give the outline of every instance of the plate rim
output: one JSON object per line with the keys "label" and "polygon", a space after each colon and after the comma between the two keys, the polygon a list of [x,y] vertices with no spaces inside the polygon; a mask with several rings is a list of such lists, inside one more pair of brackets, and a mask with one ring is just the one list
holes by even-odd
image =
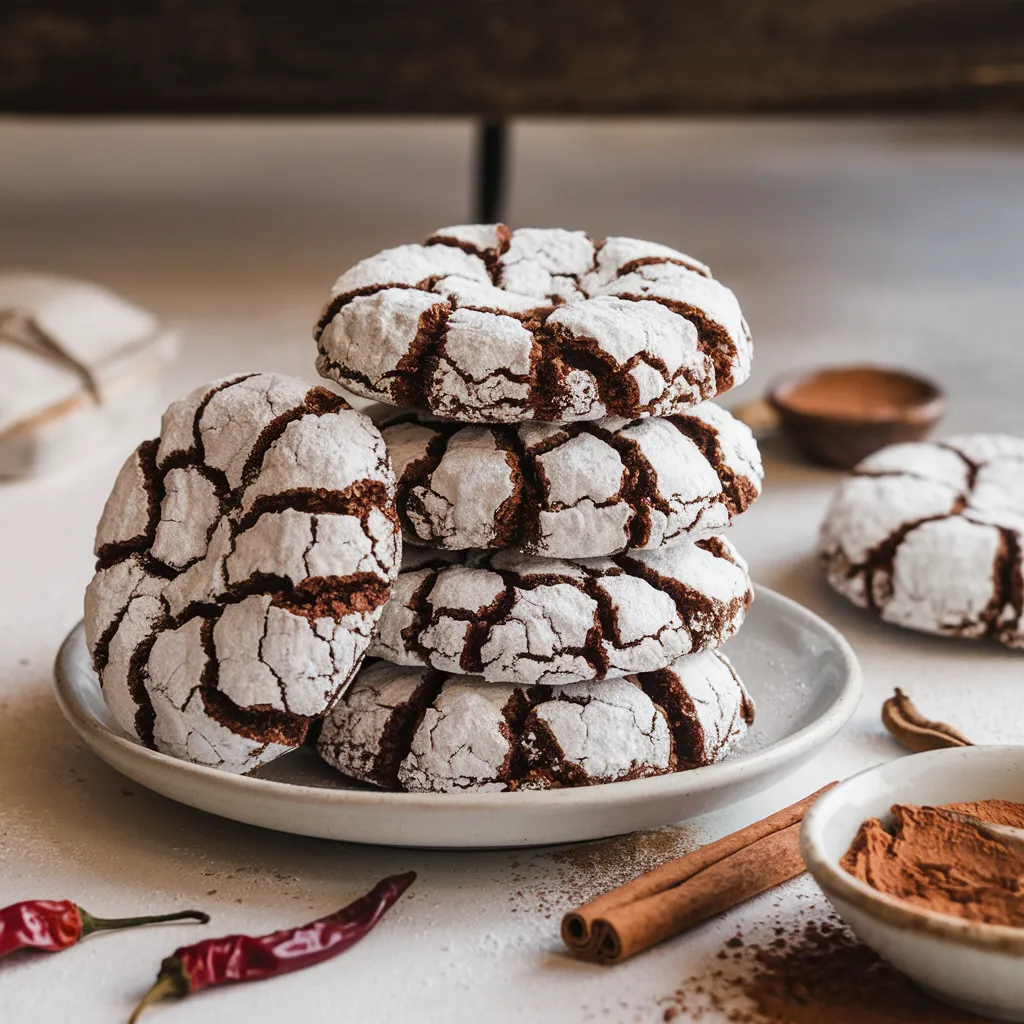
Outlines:
{"label": "plate rim", "polygon": [[109,745],[163,773],[173,773],[198,785],[236,791],[242,789],[271,798],[300,799],[308,805],[331,806],[343,805],[407,811],[412,809],[485,812],[514,805],[520,811],[554,809],[569,802],[579,807],[609,804],[609,787],[614,787],[615,802],[689,795],[727,786],[754,772],[769,773],[781,763],[798,760],[837,733],[852,718],[862,696],[863,680],[861,666],[849,642],[834,626],[798,602],[767,587],[756,586],[757,601],[777,605],[785,613],[826,636],[839,653],[847,672],[836,699],[811,723],[763,749],[719,763],[659,776],[562,789],[453,793],[417,793],[312,786],[231,773],[173,757],[122,736],[93,717],[75,697],[66,666],[70,652],[84,634],[84,623],[81,619],[62,641],[54,663],[54,688],[58,705],[71,726],[103,760],[102,748]]}

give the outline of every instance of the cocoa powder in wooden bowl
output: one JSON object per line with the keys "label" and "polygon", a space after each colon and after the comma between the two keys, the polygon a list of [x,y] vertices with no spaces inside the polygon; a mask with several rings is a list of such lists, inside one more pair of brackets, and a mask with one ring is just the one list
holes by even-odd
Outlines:
{"label": "cocoa powder in wooden bowl", "polygon": [[851,468],[872,452],[892,443],[920,440],[928,435],[945,412],[946,400],[942,388],[927,379],[905,372],[877,366],[863,365],[827,368],[787,375],[774,383],[768,393],[769,404],[778,412],[783,428],[803,455],[812,462],[843,468]]}

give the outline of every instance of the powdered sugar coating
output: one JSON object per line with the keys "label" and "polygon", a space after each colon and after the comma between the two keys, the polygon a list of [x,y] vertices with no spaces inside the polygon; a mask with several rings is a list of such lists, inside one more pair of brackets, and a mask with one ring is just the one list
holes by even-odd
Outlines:
{"label": "powdered sugar coating", "polygon": [[733,293],[713,278],[705,265],[665,246],[630,238],[610,238],[595,244],[584,232],[559,229],[510,229],[500,225],[460,225],[440,230],[422,245],[404,245],[363,260],[338,279],[314,332],[319,348],[318,371],[355,392],[390,404],[409,405],[457,422],[502,423],[536,419],[558,422],[600,419],[611,414],[631,419],[672,414],[726,391],[750,375],[751,337]]}
{"label": "powdered sugar coating", "polygon": [[531,422],[515,425],[458,425],[415,413],[377,416],[398,476],[398,509],[408,541],[448,550],[513,548],[530,554],[561,558],[596,557],[631,550],[653,549],[717,535],[758,496],[764,476],[759,453],[749,427],[706,402],[683,415],[632,421],[609,419],[561,426]]}
{"label": "powdered sugar coating", "polygon": [[446,553],[409,549],[381,620],[371,655],[404,665],[427,665],[441,671],[482,676],[488,681],[528,685],[561,685],[662,669],[681,656],[720,645],[739,628],[753,595],[745,564],[724,538],[716,537],[670,548],[606,558],[567,560],[537,558],[508,551]]}
{"label": "powdered sugar coating", "polygon": [[166,410],[160,439],[143,443],[124,464],[101,518],[96,537],[97,570],[85,598],[86,637],[108,706],[119,726],[149,745],[174,756],[237,772],[258,766],[301,743],[311,720],[320,717],[357,670],[397,571],[401,549],[394,499],[394,480],[383,439],[371,422],[333,394],[290,377],[251,375],[204,386]]}
{"label": "powdered sugar coating", "polygon": [[683,657],[662,672],[595,683],[579,683],[557,688],[537,686],[527,688],[488,683],[478,677],[458,676],[378,662],[368,664],[326,717],[317,745],[321,757],[348,776],[390,789],[425,792],[494,791],[582,786],[669,773],[720,761],[753,721],[753,704],[728,661],[716,651]]}
{"label": "powdered sugar coating", "polygon": [[863,460],[836,492],[822,526],[820,554],[829,581],[841,594],[889,622],[915,630],[973,638],[992,637],[1011,647],[1024,647],[1022,549],[1024,530],[1024,438],[979,434],[951,438],[947,441],[893,445]]}

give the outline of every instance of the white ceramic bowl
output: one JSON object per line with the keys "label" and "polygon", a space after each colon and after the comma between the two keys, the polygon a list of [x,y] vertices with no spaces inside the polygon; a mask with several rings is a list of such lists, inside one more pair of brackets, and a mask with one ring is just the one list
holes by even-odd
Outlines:
{"label": "white ceramic bowl", "polygon": [[840,915],[863,941],[934,996],[962,1008],[997,1019],[1024,1022],[1024,929],[974,923],[917,909],[881,893],[841,869],[839,861],[849,847],[862,821],[873,816],[890,820],[889,809],[894,803],[930,805],[986,799],[1003,799],[1024,802],[1024,746],[985,746],[940,750],[904,757],[868,770],[842,782],[818,800],[804,819],[800,844],[805,863]]}

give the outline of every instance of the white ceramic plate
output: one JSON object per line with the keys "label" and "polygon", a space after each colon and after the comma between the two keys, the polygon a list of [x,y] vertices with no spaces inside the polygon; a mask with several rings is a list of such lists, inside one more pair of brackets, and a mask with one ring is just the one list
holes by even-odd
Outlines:
{"label": "white ceramic plate", "polygon": [[720,764],[666,776],[574,789],[515,793],[413,794],[380,792],[348,782],[305,749],[288,754],[252,775],[238,776],[171,758],[122,735],[110,721],[86,649],[82,625],[75,628],[63,644],[56,661],[56,694],[66,718],[97,755],[129,778],[174,800],[239,821],[281,831],[338,840],[397,846],[452,848],[528,846],[593,839],[665,825],[727,805],[761,791],[792,772],[831,739],[853,715],[861,693],[861,672],[852,650],[839,633],[809,610],[765,588],[760,588],[743,629],[725,648],[758,707],[755,725],[730,757]]}

